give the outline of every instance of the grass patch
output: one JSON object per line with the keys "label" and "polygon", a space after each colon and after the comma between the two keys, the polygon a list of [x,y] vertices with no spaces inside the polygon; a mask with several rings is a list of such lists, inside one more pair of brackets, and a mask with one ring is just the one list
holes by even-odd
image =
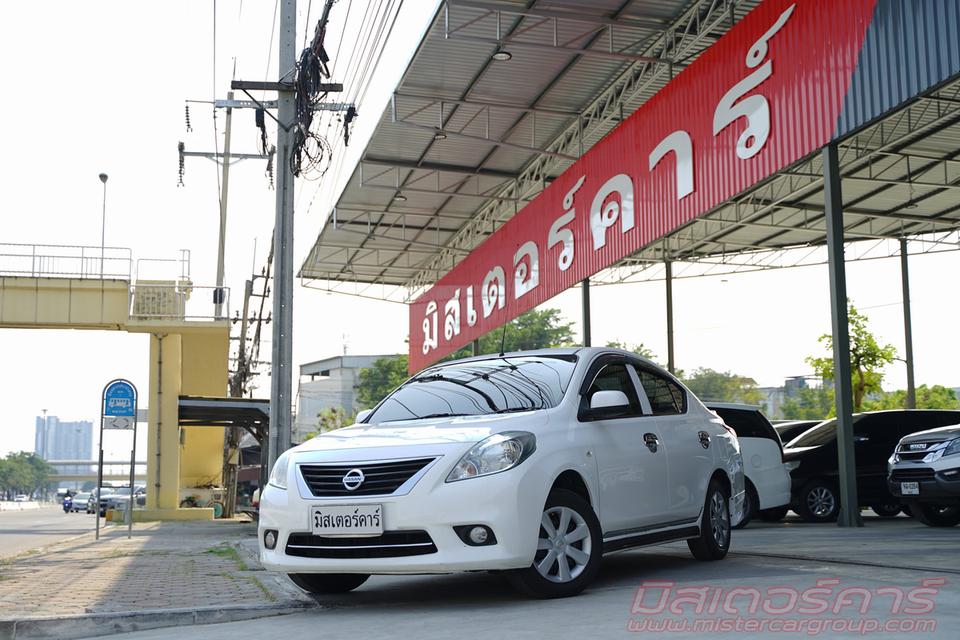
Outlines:
{"label": "grass patch", "polygon": [[219,557],[231,560],[236,564],[238,570],[243,571],[247,571],[247,566],[246,564],[240,555],[236,547],[228,544],[222,544],[209,549],[205,552]]}
{"label": "grass patch", "polygon": [[275,595],[267,589],[267,587],[255,576],[242,576],[252,584],[262,591],[265,597],[271,602],[276,602],[277,599]]}

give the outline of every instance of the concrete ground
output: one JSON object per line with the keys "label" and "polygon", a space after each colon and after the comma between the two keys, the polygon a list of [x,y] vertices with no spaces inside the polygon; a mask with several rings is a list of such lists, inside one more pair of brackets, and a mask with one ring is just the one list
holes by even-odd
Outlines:
{"label": "concrete ground", "polygon": [[[442,576],[374,577],[354,593],[320,599],[322,607],[272,619],[119,635],[116,640],[150,640],[173,637],[233,640],[237,637],[360,637],[370,640],[415,637],[419,639],[463,637],[553,639],[630,637],[668,623],[669,638],[800,637],[956,638],[960,623],[960,528],[934,529],[902,516],[888,521],[866,515],[864,529],[841,529],[832,524],[810,525],[793,519],[777,524],[755,523],[735,533],[731,553],[724,561],[708,563],[694,561],[683,543],[619,553],[605,559],[600,579],[587,592],[573,599],[538,601],[519,597],[499,576],[483,573]],[[669,597],[661,605],[658,598],[684,588],[696,588],[708,601],[697,615],[694,603]],[[760,590],[760,609],[751,614],[748,603],[753,589]],[[859,587],[861,594],[837,598],[840,590]],[[869,625],[897,625],[884,632],[870,630]],[[778,624],[785,632],[759,624]],[[789,593],[798,594],[791,607]],[[925,579],[927,592],[918,591]]]}
{"label": "concrete ground", "polygon": [[234,521],[137,523],[129,540],[125,526],[105,525],[97,542],[91,532],[41,549],[0,560],[0,639],[31,637],[67,638],[105,635],[113,632],[216,620],[232,620],[292,611],[313,604],[285,578],[262,571],[256,558],[256,525]]}
{"label": "concrete ground", "polygon": [[23,510],[10,510],[0,512],[0,558],[14,556],[26,551],[57,542],[61,540],[91,531],[95,528],[94,516],[83,513],[65,513],[59,505],[48,505],[38,508]]}

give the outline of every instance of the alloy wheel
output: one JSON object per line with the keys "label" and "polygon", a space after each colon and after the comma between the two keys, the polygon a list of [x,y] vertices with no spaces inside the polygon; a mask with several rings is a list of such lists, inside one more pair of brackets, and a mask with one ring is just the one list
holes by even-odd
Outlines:
{"label": "alloy wheel", "polygon": [[556,583],[567,583],[577,578],[585,569],[592,555],[592,538],[586,521],[576,510],[565,506],[554,506],[545,510],[542,516],[537,551],[533,563],[537,571],[543,578]]}
{"label": "alloy wheel", "polygon": [[824,518],[832,514],[836,506],[836,501],[833,493],[828,487],[819,486],[812,489],[807,496],[807,505],[811,513],[819,518]]}
{"label": "alloy wheel", "polygon": [[725,548],[728,543],[730,534],[729,513],[725,499],[721,492],[715,491],[711,499],[710,510],[711,527],[712,529],[714,540],[721,549]]}

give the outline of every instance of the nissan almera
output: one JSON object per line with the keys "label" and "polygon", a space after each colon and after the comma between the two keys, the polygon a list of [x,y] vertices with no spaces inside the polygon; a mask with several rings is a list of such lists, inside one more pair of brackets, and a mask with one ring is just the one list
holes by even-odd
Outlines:
{"label": "nissan almera", "polygon": [[471,358],[430,367],[411,378],[349,427],[320,435],[280,455],[261,496],[259,534],[262,562],[266,569],[287,573],[299,587],[317,594],[349,591],[361,585],[372,574],[417,574],[483,570],[501,571],[522,591],[535,597],[560,597],[578,594],[597,576],[604,553],[685,539],[696,559],[719,560],[728,553],[732,528],[742,517],[744,479],[737,438],[729,429],[674,377],[646,359],[614,349],[582,348],[548,350]]}

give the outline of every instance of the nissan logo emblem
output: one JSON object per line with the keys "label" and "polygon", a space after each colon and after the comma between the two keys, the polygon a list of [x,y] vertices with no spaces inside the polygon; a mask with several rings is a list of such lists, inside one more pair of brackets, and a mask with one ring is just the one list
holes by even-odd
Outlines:
{"label": "nissan logo emblem", "polygon": [[357,489],[361,486],[365,479],[364,474],[360,468],[355,468],[348,471],[344,476],[342,480],[342,483],[346,490],[353,491]]}

